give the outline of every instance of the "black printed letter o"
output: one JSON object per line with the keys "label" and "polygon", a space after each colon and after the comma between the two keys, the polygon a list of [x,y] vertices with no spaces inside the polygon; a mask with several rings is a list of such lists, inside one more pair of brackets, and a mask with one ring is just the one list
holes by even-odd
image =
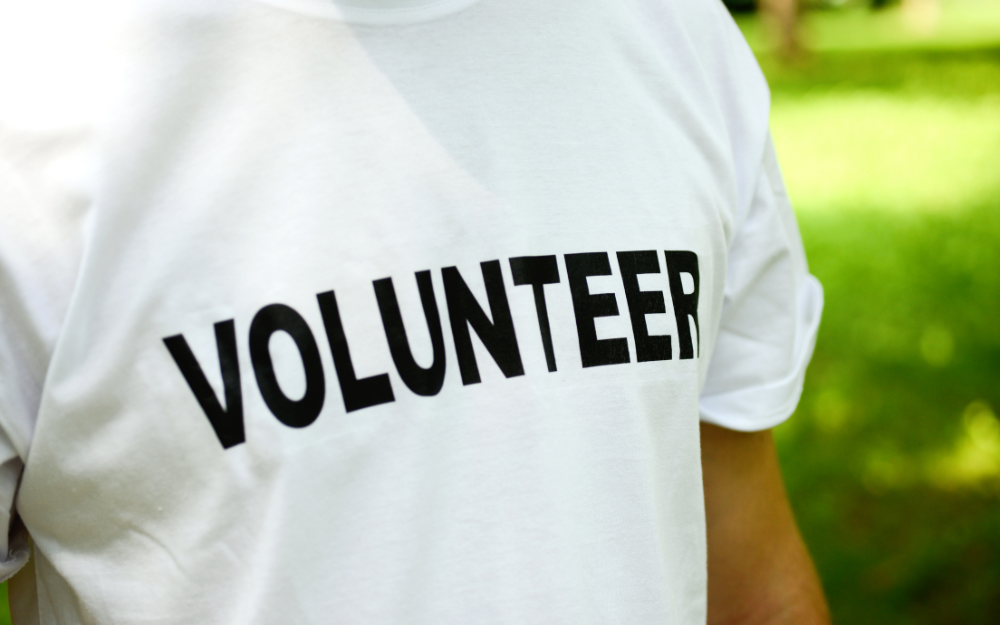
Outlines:
{"label": "black printed letter o", "polygon": [[[313,423],[321,411],[325,396],[325,378],[317,344],[311,330],[302,316],[290,307],[282,304],[271,304],[261,309],[255,316],[251,324],[249,335],[250,354],[259,389],[267,406],[279,421],[290,427],[302,428]],[[269,346],[271,336],[278,331],[283,331],[289,334],[294,341],[302,358],[306,379],[306,392],[300,400],[291,400],[282,392],[274,371]]]}

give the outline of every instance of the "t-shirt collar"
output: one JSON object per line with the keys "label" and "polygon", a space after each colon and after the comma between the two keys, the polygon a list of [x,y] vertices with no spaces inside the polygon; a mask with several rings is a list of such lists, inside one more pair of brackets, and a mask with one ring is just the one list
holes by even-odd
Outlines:
{"label": "t-shirt collar", "polygon": [[322,18],[336,19],[353,23],[373,25],[387,25],[419,22],[440,18],[465,8],[482,0],[261,0],[269,4]]}

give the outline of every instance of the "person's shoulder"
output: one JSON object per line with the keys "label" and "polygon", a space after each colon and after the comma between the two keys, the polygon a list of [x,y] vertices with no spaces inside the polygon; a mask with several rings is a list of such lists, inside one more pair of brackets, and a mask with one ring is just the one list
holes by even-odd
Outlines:
{"label": "person's shoulder", "polygon": [[734,25],[733,19],[721,0],[628,0],[629,5],[635,10],[654,21],[671,20],[703,36],[710,37],[714,34],[721,34],[731,29]]}
{"label": "person's shoulder", "polygon": [[628,0],[629,5],[663,54],[676,54],[681,47],[692,53],[697,60],[697,66],[690,68],[702,74],[725,101],[733,96],[739,94],[736,103],[743,107],[767,108],[769,104],[769,93],[766,82],[753,53],[729,12],[720,0]]}
{"label": "person's shoulder", "polygon": [[738,189],[737,217],[746,213],[760,166],[768,130],[770,95],[766,80],[749,45],[721,0],[627,0],[663,56],[685,54],[688,63],[683,73],[687,80],[705,85],[702,105],[714,113],[716,123],[726,132]]}

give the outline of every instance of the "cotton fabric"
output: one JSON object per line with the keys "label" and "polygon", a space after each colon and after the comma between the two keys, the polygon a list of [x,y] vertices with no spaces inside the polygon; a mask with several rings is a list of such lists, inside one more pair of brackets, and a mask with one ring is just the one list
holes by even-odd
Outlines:
{"label": "cotton fabric", "polygon": [[[823,296],[807,265],[767,129],[768,93],[752,55],[720,2],[699,0],[462,0],[329,3],[323,0],[105,1],[80,6],[47,0],[32,7],[3,2],[0,128],[0,508],[17,512],[33,543],[31,564],[16,577],[19,609],[41,623],[702,623],[705,618],[705,525],[698,437],[699,420],[739,430],[771,428],[793,412],[814,341]],[[438,389],[430,373],[404,380],[378,289],[390,277],[414,365],[424,371],[445,363]],[[23,531],[14,529],[2,571],[9,576],[27,560]],[[424,271],[439,315],[440,345],[420,290]],[[557,282],[542,273],[514,274],[524,257],[556,270]],[[195,374],[174,337],[181,337],[209,389],[198,396]],[[629,262],[646,263],[629,284]]]}

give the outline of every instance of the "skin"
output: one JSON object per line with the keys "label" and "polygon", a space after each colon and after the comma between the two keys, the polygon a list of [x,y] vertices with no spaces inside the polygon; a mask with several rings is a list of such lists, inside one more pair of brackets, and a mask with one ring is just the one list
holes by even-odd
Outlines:
{"label": "skin", "polygon": [[738,432],[703,423],[701,427],[702,459],[706,509],[708,549],[708,625],[829,625],[830,617],[819,579],[795,522],[781,476],[771,432]]}

